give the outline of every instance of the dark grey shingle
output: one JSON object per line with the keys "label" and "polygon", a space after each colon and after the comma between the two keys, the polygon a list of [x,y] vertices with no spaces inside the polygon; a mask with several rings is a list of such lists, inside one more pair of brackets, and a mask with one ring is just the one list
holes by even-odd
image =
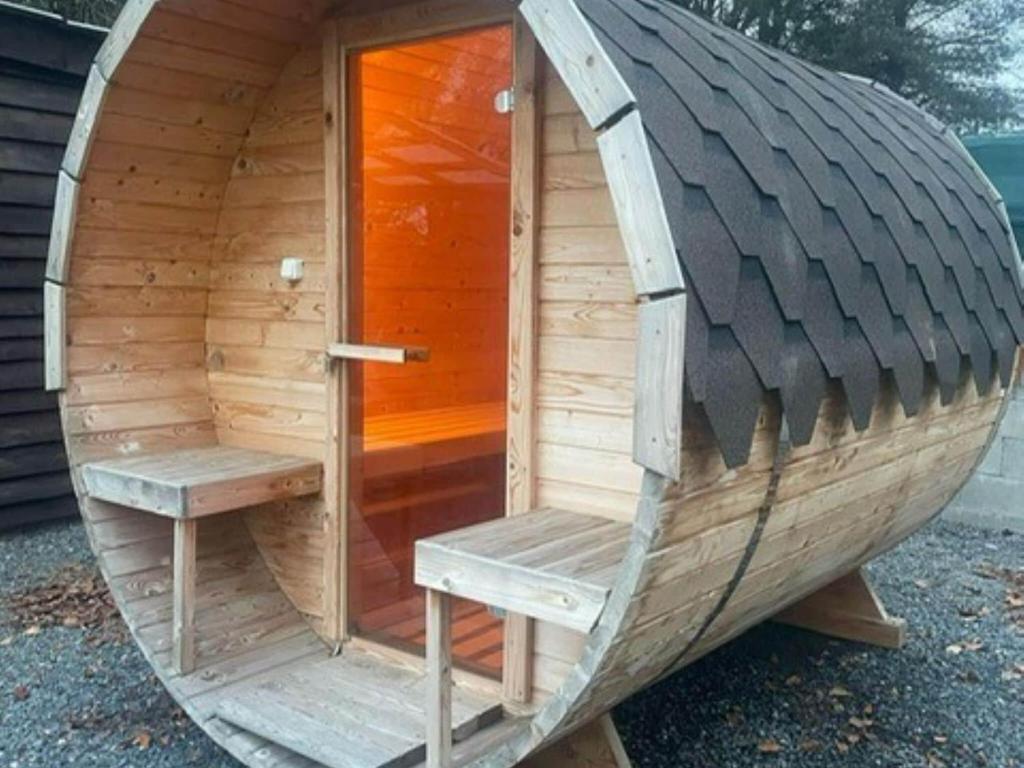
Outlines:
{"label": "dark grey shingle", "polygon": [[1005,224],[990,190],[939,123],[882,88],[814,67],[658,0],[576,0],[637,99],[689,293],[686,395],[702,408],[729,467],[746,462],[760,406],[771,393],[777,393],[797,445],[809,442],[829,381],[842,387],[854,425],[867,428],[883,377],[894,381],[906,414],[916,414],[932,376],[946,405],[968,369],[982,392],[990,390],[997,372],[1005,382],[1024,334],[1024,297]]}

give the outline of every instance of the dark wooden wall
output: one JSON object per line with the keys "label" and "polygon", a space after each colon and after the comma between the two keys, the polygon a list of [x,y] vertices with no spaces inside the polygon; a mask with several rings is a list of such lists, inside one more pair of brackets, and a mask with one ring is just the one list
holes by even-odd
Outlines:
{"label": "dark wooden wall", "polygon": [[101,30],[66,23],[53,16],[0,4],[0,529],[78,513],[67,471],[55,394],[43,391],[42,289],[57,173],[89,66],[104,36]]}

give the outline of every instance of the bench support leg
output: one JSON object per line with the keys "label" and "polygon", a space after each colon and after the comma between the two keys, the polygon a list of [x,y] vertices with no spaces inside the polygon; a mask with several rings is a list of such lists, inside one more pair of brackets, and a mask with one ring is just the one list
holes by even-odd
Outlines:
{"label": "bench support leg", "polygon": [[872,587],[864,570],[858,569],[823,588],[777,615],[774,621],[818,632],[826,635],[891,649],[899,649],[906,643],[906,620],[890,617]]}
{"label": "bench support leg", "polygon": [[620,738],[611,716],[606,714],[582,727],[560,741],[521,763],[519,768],[631,768],[631,764]]}
{"label": "bench support leg", "polygon": [[173,623],[172,627],[173,659],[174,666],[178,673],[184,675],[189,674],[195,670],[195,643],[194,630],[195,590],[197,567],[197,524],[195,520],[179,519],[174,521],[173,584]]}
{"label": "bench support leg", "polygon": [[427,676],[426,727],[427,768],[450,768],[452,749],[451,700],[452,696],[452,647],[451,624],[451,597],[446,593],[426,589],[426,654]]}

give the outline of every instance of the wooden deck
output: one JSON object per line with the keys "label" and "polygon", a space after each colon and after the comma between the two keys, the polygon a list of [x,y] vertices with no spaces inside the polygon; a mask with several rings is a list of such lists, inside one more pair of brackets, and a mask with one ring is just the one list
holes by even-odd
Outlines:
{"label": "wooden deck", "polygon": [[[398,666],[360,650],[348,647],[342,656],[305,665],[254,684],[241,686],[220,701],[216,711],[221,719],[332,768],[401,768],[422,762],[425,756],[425,678],[423,673]],[[453,697],[453,737],[459,742],[502,718],[501,703],[456,687]]]}

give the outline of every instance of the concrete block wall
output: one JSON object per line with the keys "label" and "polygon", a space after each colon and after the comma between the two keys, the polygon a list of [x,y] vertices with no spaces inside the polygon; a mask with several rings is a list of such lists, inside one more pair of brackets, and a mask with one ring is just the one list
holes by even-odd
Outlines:
{"label": "concrete block wall", "polygon": [[998,435],[974,476],[947,508],[944,515],[948,519],[989,528],[1006,529],[1024,532],[1024,384],[1016,388]]}

